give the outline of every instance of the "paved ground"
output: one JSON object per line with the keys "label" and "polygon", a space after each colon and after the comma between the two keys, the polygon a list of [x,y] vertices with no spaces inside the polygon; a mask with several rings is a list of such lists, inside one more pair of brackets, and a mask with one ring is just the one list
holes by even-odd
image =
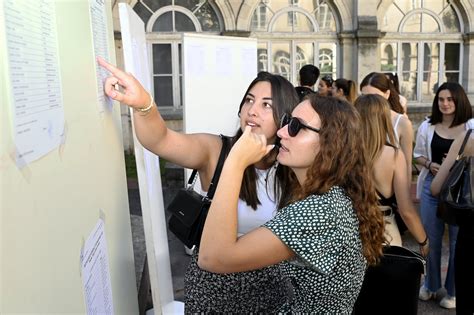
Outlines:
{"label": "paved ground", "polygon": [[[145,252],[146,252],[143,232],[143,228],[137,183],[133,180],[129,180],[129,198],[135,259],[135,263],[137,278],[137,288],[139,283],[144,262]],[[190,257],[185,254],[183,245],[176,239],[172,233],[168,233],[169,245],[173,284],[174,288],[175,300],[183,301],[184,273]],[[443,289],[438,295],[439,297],[437,301],[419,302],[418,309],[418,314],[455,314],[455,310],[447,310],[442,308],[438,305],[439,301],[446,293]],[[176,192],[178,188],[182,186],[182,180],[176,180],[163,181],[163,191],[165,208]],[[403,241],[405,246],[416,251],[418,250],[418,246],[408,232],[403,237]],[[443,279],[447,269],[447,253],[445,249],[443,253],[442,265]]]}

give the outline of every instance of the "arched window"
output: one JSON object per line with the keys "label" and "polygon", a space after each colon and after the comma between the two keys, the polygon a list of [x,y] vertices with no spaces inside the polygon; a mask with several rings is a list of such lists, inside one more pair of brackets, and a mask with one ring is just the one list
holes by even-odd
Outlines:
{"label": "arched window", "polygon": [[253,36],[258,39],[259,62],[258,71],[269,69],[285,77],[297,85],[299,68],[306,64],[313,64],[321,68],[321,73],[336,76],[337,23],[333,9],[326,0],[305,1],[301,0],[281,0],[277,1],[261,0],[255,6],[249,28]]}
{"label": "arched window", "polygon": [[154,94],[157,103],[163,113],[173,113],[182,106],[181,32],[205,32],[219,34],[222,30],[222,20],[214,1],[208,0],[138,0],[133,9],[140,16],[144,23],[148,41],[151,46]]}
{"label": "arched window", "polygon": [[431,104],[438,86],[442,83],[448,81],[461,82],[460,66],[462,62],[462,22],[456,6],[449,1],[441,0],[437,1],[417,0],[395,0],[388,8],[382,20],[381,31],[387,32],[381,45],[381,71],[395,71],[399,73],[401,93],[412,103],[425,104]]}

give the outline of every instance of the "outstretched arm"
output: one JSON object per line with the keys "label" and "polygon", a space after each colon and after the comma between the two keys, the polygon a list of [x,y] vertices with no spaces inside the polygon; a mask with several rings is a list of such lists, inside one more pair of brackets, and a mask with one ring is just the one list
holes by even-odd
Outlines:
{"label": "outstretched arm", "polygon": [[198,265],[202,268],[211,272],[224,273],[245,271],[262,268],[282,261],[291,258],[294,254],[283,242],[268,229],[260,227],[237,239],[237,207],[240,189],[243,177],[243,173],[247,166],[251,165],[258,161],[272,149],[272,145],[267,146],[265,136],[251,133],[251,128],[247,126],[244,133],[234,146],[226,159],[216,191],[206,221],[201,240]]}
{"label": "outstretched arm", "polygon": [[[97,60],[100,65],[111,73],[111,76],[107,78],[104,84],[104,92],[110,97],[115,100],[125,104],[134,109],[134,126],[138,139],[143,146],[152,152],[172,162],[185,167],[197,169],[201,171],[212,173],[214,169],[221,143],[219,137],[207,134],[197,134],[187,135],[176,132],[167,128],[165,123],[158,110],[157,106],[153,106],[153,101],[150,94],[146,91],[137,79],[130,74],[123,71],[98,56]],[[146,111],[139,111],[147,108],[151,104],[151,109]],[[122,91],[115,89],[117,84],[121,87]],[[214,163],[208,163],[211,159]]]}

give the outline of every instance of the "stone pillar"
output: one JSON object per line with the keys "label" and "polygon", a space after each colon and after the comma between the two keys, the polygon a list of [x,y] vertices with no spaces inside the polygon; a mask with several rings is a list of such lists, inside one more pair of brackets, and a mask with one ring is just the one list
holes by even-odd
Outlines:
{"label": "stone pillar", "polygon": [[343,78],[347,79],[356,80],[357,76],[356,68],[354,66],[356,62],[356,57],[355,59],[356,52],[355,41],[355,37],[353,32],[343,32],[338,35],[340,46],[340,55],[337,66],[339,68],[338,72],[341,75],[337,78]]}
{"label": "stone pillar", "polygon": [[472,104],[474,104],[474,32],[470,32],[472,33],[467,33],[464,37],[464,44],[463,65],[460,65],[463,79],[461,83],[465,90]]}
{"label": "stone pillar", "polygon": [[369,72],[380,71],[380,58],[378,41],[381,36],[381,33],[378,29],[376,16],[358,16],[358,28],[356,32],[357,44],[358,49],[357,54],[357,67],[356,72],[358,76],[357,80],[359,84],[361,81]]}

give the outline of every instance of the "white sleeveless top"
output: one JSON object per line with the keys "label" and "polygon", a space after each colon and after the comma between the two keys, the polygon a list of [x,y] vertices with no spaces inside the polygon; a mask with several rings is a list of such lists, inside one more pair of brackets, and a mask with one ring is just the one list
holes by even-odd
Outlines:
{"label": "white sleeveless top", "polygon": [[238,201],[238,237],[264,224],[275,216],[277,209],[277,202],[275,199],[273,186],[275,178],[275,168],[272,167],[266,170],[255,169],[258,177],[257,184],[257,192],[260,203],[255,210],[246,204],[246,202],[240,199]]}
{"label": "white sleeveless top", "polygon": [[393,125],[394,132],[396,143],[397,141],[397,146],[399,146],[399,137],[397,129],[398,125],[400,120],[403,115],[402,114],[398,114],[396,118],[395,123]]}

